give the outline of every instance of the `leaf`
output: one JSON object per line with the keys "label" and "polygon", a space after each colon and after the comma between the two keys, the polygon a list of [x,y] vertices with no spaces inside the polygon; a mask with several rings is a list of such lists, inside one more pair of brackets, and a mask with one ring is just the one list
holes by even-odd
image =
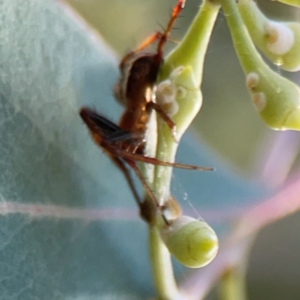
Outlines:
{"label": "leaf", "polygon": [[[77,20],[75,15],[53,1],[18,0],[14,1],[3,0],[1,8],[0,53],[1,60],[0,89],[0,184],[1,242],[0,263],[1,295],[2,299],[121,299],[141,299],[154,294],[146,247],[147,239],[145,225],[139,219],[133,198],[121,174],[105,154],[94,145],[78,115],[78,110],[82,105],[92,106],[115,122],[122,111],[112,96],[112,89],[118,75],[116,58],[107,45]],[[180,173],[183,189],[186,189],[193,204],[200,209],[195,199],[200,198],[201,207],[215,211],[228,205],[230,199],[233,206],[242,204],[262,193],[256,186],[252,187],[222,167],[191,137],[185,137],[178,157],[178,161],[218,167],[213,174],[189,172]]]}

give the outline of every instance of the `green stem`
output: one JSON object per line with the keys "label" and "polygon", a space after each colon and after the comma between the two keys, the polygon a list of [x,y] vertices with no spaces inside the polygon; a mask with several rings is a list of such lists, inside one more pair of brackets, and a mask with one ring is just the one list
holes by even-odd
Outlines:
{"label": "green stem", "polygon": [[[195,87],[198,91],[202,80],[203,67],[205,55],[209,41],[220,7],[220,5],[209,1],[204,1],[201,6],[200,9],[183,40],[167,57],[160,73],[160,80],[164,79],[169,76],[172,71],[176,68],[182,66],[186,67],[191,66],[192,69],[193,79],[196,83]],[[166,126],[165,122],[158,117],[158,140],[156,158],[163,161],[174,161],[178,145],[174,140],[170,133],[170,129]],[[195,106],[198,100],[194,99],[188,99],[188,101],[178,102],[179,108],[179,113],[172,118],[177,127],[177,139],[180,139],[183,133],[190,124],[198,112],[192,111],[192,109],[187,110],[186,106],[194,101]],[[159,194],[160,199],[166,201],[169,197],[170,185],[172,173],[172,168],[168,168],[159,166],[155,166],[155,181],[153,187]],[[200,101],[202,102],[202,97]],[[201,105],[200,103],[199,110]]]}
{"label": "green stem", "polygon": [[179,292],[175,280],[172,267],[171,258],[168,250],[162,241],[159,232],[158,228],[155,226],[149,226],[149,236],[150,256],[152,267],[155,287],[158,295],[158,299],[163,300],[168,300],[179,299]]}
{"label": "green stem", "polygon": [[219,295],[221,300],[245,300],[247,299],[246,294],[246,288],[245,284],[246,270],[240,266],[236,267],[233,267],[229,269],[222,275],[220,285],[219,291]]}
{"label": "green stem", "polygon": [[[193,71],[192,76],[192,83],[196,82],[195,86],[196,94],[200,93],[199,86],[201,84],[204,58],[207,47],[220,6],[219,4],[214,4],[208,1],[204,1],[199,11],[188,32],[178,47],[167,57],[163,66],[159,77],[159,81],[167,79],[172,72],[178,67],[190,67]],[[169,252],[162,241],[159,232],[159,226],[161,226],[161,218],[158,217],[154,226],[149,226],[149,240],[150,254],[155,284],[159,299],[166,300],[182,299],[183,296],[179,294],[177,286],[175,281]],[[170,133],[170,129],[158,117],[158,142],[156,158],[164,161],[173,162],[175,156],[178,144],[174,142],[174,140]],[[155,166],[154,175],[154,179],[151,183],[151,187],[158,199],[162,203],[170,198],[170,185],[172,173],[172,168]],[[176,124],[180,137],[198,111],[181,116],[186,124],[182,125],[183,121],[176,118],[176,114],[173,120]],[[179,103],[180,112],[188,110],[184,107],[187,103]],[[200,110],[201,104],[197,104],[198,99],[190,99],[190,103],[194,103]]]}
{"label": "green stem", "polygon": [[[240,250],[233,253],[234,257],[233,263],[226,269],[221,277],[219,287],[219,298],[222,300],[247,300],[246,283],[246,276],[249,258],[250,252],[253,244],[256,237],[256,232],[253,233],[248,235],[243,235],[243,238],[239,242]],[[240,232],[236,234],[244,234]]]}
{"label": "green stem", "polygon": [[258,53],[247,30],[238,10],[236,4],[234,0],[221,0],[223,12],[226,17],[227,23],[230,29],[231,34],[235,49],[243,69],[246,74],[253,71],[257,69],[257,66],[265,65],[261,57]]}

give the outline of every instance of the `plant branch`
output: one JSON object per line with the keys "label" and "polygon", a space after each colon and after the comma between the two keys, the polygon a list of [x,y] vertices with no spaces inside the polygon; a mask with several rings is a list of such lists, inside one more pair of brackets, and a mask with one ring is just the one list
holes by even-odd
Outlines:
{"label": "plant branch", "polygon": [[[204,1],[188,32],[181,43],[166,59],[159,76],[160,80],[164,80],[174,92],[174,101],[179,108],[176,114],[172,118],[176,125],[176,129],[177,133],[176,137],[178,141],[193,119],[200,109],[202,102],[202,97],[199,87],[202,78],[203,64],[207,47],[220,6],[212,3],[208,1]],[[175,299],[175,296],[178,292],[175,282],[169,254],[159,235],[158,229],[160,220],[159,217],[155,226],[149,226],[150,255],[154,274],[154,279],[158,294],[159,299]],[[174,140],[169,129],[163,121],[158,118],[158,136],[157,153],[156,158],[163,161],[173,162],[175,157],[178,144]],[[162,204],[170,199],[170,185],[172,173],[172,169],[164,167],[156,166],[154,172],[154,181],[150,184],[159,200]]]}
{"label": "plant branch", "polygon": [[149,225],[149,239],[150,255],[152,266],[154,281],[159,300],[166,300],[181,299],[174,277],[173,272],[172,264],[170,254],[164,243],[162,243],[158,228],[156,226],[150,227]]}

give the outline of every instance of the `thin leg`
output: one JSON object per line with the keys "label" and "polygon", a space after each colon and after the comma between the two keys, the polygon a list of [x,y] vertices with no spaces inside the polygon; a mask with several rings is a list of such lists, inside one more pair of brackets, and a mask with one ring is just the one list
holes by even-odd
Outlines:
{"label": "thin leg", "polygon": [[123,58],[121,63],[127,60],[127,58],[131,56],[134,52],[140,51],[146,48],[150,45],[154,43],[155,41],[159,40],[159,42],[157,48],[158,56],[162,58],[162,51],[163,47],[167,40],[176,19],[184,7],[186,1],[184,0],[178,0],[177,5],[173,8],[172,12],[171,17],[167,26],[163,33],[157,32],[153,33],[152,35],[148,37],[133,51],[129,53]]}
{"label": "thin leg", "polygon": [[119,130],[107,136],[106,139],[107,141],[112,143],[115,142],[121,142],[123,141],[128,143],[133,142],[139,141],[143,139],[144,135],[140,133],[134,133],[124,130]]}
{"label": "thin leg", "polygon": [[161,106],[156,103],[151,101],[147,103],[147,109],[148,107],[155,110],[165,122],[170,129],[172,134],[172,136],[176,142],[176,125],[173,121],[161,107]]}
{"label": "thin leg", "polygon": [[142,201],[137,191],[130,173],[128,169],[125,165],[123,161],[116,157],[112,157],[112,158],[114,162],[119,168],[123,173],[128,184],[134,196],[136,202],[141,209]]}
{"label": "thin leg", "polygon": [[166,162],[158,160],[155,158],[142,155],[130,152],[128,152],[125,150],[117,148],[114,148],[114,154],[112,155],[116,156],[116,154],[126,160],[137,161],[155,165],[159,165],[163,166],[172,167],[183,169],[193,170],[204,171],[213,171],[214,169],[215,168],[190,165],[177,163]]}
{"label": "thin leg", "polygon": [[159,40],[162,36],[162,34],[158,32],[155,32],[155,33],[145,39],[135,50],[131,51],[123,57],[123,58],[120,64],[121,65],[128,60],[128,58],[132,56],[133,54],[146,48],[150,45],[154,43],[155,41]]}
{"label": "thin leg", "polygon": [[178,0],[178,1],[175,7],[173,8],[172,12],[171,17],[167,26],[164,32],[161,36],[160,40],[158,44],[157,49],[158,54],[162,54],[162,50],[164,45],[165,44],[173,26],[177,18],[181,11],[184,7],[186,1],[184,0]]}
{"label": "thin leg", "polygon": [[164,221],[168,226],[169,224],[169,223],[164,214],[163,215],[162,207],[148,185],[141,173],[139,169],[136,165],[134,161],[130,160],[126,160],[126,161],[134,171],[141,182],[145,190],[152,201],[154,205],[157,209],[158,211],[161,215]]}
{"label": "thin leg", "polygon": [[80,115],[82,119],[88,127],[92,132],[101,131],[101,135],[103,135],[107,136],[113,134],[122,130],[120,127],[95,111],[87,107],[82,107],[79,112]]}
{"label": "thin leg", "polygon": [[146,48],[150,45],[154,43],[155,41],[159,40],[162,36],[163,35],[159,32],[156,32],[154,33],[150,36],[147,37],[133,52],[141,51],[142,50]]}

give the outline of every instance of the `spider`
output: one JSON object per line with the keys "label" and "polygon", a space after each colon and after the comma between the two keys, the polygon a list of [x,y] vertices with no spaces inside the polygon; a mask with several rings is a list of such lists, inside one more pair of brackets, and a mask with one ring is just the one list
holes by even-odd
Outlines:
{"label": "spider", "polygon": [[[169,23],[163,33],[156,32],[145,40],[137,49],[129,53],[121,60],[120,67],[121,76],[114,90],[116,98],[126,107],[118,126],[93,110],[86,107],[81,108],[80,115],[87,126],[95,143],[102,148],[123,173],[127,181],[136,201],[139,206],[142,217],[149,223],[151,223],[152,218],[147,210],[147,201],[141,201],[133,182],[127,165],[133,170],[142,184],[147,194],[167,225],[169,223],[164,213],[164,208],[158,201],[148,185],[136,163],[137,162],[194,170],[202,170],[209,171],[213,168],[208,168],[182,164],[161,161],[154,158],[144,155],[145,142],[145,135],[149,118],[152,110],[155,110],[158,114],[166,123],[171,130],[173,137],[176,135],[176,126],[167,114],[155,101],[156,80],[161,66],[163,62],[163,47],[166,42],[175,21],[185,3],[185,0],[179,0],[173,10]],[[155,41],[158,41],[157,50],[152,54],[143,50]]]}

